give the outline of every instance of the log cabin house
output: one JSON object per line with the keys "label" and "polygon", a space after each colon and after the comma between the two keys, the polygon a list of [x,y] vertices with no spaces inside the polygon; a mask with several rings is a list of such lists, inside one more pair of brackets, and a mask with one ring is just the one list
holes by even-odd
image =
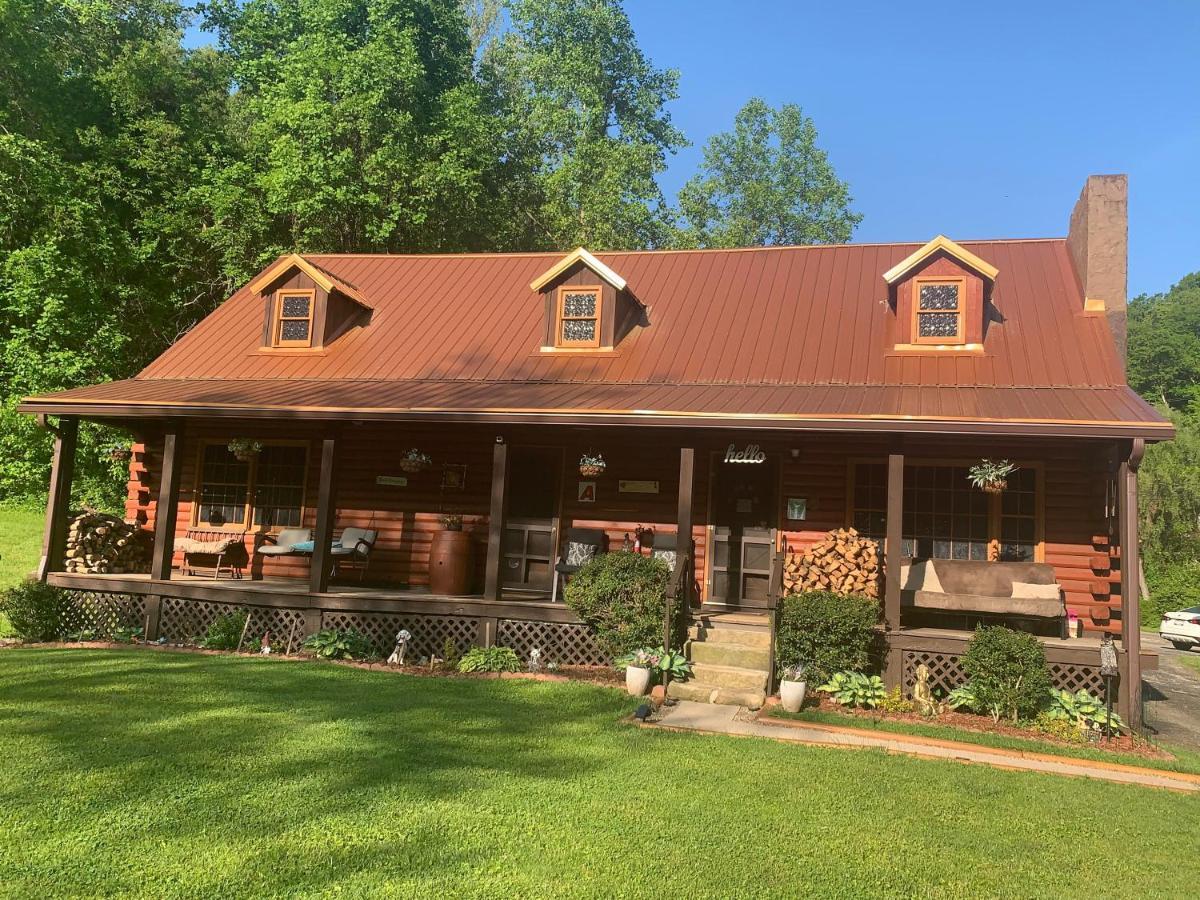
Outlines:
{"label": "log cabin house", "polygon": [[[910,687],[921,662],[944,688],[961,678],[957,663],[975,622],[1013,613],[1008,582],[981,606],[917,602],[932,585],[908,583],[921,560],[947,560],[986,579],[996,566],[1041,564],[1057,600],[1056,615],[1009,619],[1041,633],[1055,679],[1062,686],[1099,688],[1099,636],[1119,637],[1123,710],[1140,716],[1140,671],[1156,660],[1139,649],[1136,472],[1146,444],[1171,437],[1171,426],[1125,384],[1126,186],[1125,176],[1094,176],[1086,182],[1064,238],[755,248],[728,250],[427,255],[288,255],[243,287],[134,378],[25,399],[20,409],[40,417],[57,435],[40,577],[83,593],[86,616],[133,616],[151,637],[195,635],[231,605],[247,608],[280,640],[325,625],[355,626],[387,648],[399,626],[409,628],[419,651],[497,643],[570,663],[604,662],[589,632],[562,603],[553,572],[571,529],[602,529],[611,552],[631,543],[670,548],[691,615],[769,628],[785,553],[802,553],[834,529],[853,527],[900,561],[882,575],[881,654],[888,683]],[[68,571],[63,554],[78,420],[110,422],[134,436],[126,517],[155,536],[149,573]],[[461,515],[472,559],[460,594],[431,590],[431,551],[444,514]],[[232,535],[235,570],[195,576],[173,541],[189,535],[201,542]],[[974,489],[965,470],[983,457],[1011,459],[1019,466],[1000,495]],[[341,571],[329,548],[348,527],[372,533],[366,571]],[[264,555],[259,550],[293,527],[311,529],[310,551]],[[227,446],[236,438],[258,443],[258,452],[243,462]],[[578,466],[583,455],[603,457],[603,472]],[[1066,637],[1066,617],[1082,622],[1082,636]]]}

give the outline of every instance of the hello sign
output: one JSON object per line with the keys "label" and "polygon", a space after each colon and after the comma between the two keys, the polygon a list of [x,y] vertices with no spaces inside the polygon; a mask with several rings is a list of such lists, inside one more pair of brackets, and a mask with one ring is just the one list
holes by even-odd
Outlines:
{"label": "hello sign", "polygon": [[766,455],[757,444],[750,444],[740,451],[731,443],[728,447],[724,459],[724,463],[755,464],[765,463]]}

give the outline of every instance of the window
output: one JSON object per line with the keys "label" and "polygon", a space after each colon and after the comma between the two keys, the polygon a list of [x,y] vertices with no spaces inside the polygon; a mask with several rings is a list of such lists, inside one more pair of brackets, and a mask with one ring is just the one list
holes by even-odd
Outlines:
{"label": "window", "polygon": [[963,307],[966,290],[965,279],[915,279],[914,284],[914,329],[913,342],[923,344],[946,344],[963,342]]}
{"label": "window", "polygon": [[249,461],[238,461],[224,443],[212,442],[204,445],[201,452],[194,524],[216,527],[244,528],[251,526],[265,530],[301,526],[303,517],[303,505],[307,468],[307,445],[293,443],[267,444],[257,456]]}
{"label": "window", "polygon": [[[906,466],[903,503],[902,554],[920,559],[934,558],[972,560],[1035,561],[1038,544],[1038,489],[1039,469],[1035,466],[1020,467],[1009,479],[1007,489],[997,497],[974,488],[967,482],[967,464],[919,464]],[[852,467],[853,488],[850,521],[858,531],[879,540],[886,536],[887,465],[879,463],[855,463]]]}
{"label": "window", "polygon": [[276,321],[273,333],[273,345],[277,347],[310,347],[312,342],[312,321],[315,302],[313,291],[279,291],[276,300]]}
{"label": "window", "polygon": [[556,335],[556,346],[561,347],[598,347],[600,343],[601,289],[597,287],[580,288],[572,287],[563,287],[559,289]]}

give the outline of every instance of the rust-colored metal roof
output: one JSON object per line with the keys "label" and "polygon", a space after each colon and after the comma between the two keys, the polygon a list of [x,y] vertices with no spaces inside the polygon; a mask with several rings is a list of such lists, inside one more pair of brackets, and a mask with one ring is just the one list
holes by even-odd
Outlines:
{"label": "rust-colored metal roof", "polygon": [[786,424],[859,422],[882,427],[991,422],[999,430],[1071,427],[1096,433],[1168,437],[1170,426],[1125,385],[1122,366],[1103,315],[1087,312],[1062,238],[1042,240],[963,242],[962,247],[999,269],[991,298],[1003,321],[991,321],[982,352],[909,352],[891,349],[898,339],[882,274],[921,246],[904,244],[610,253],[596,254],[648,309],[649,326],[635,329],[611,353],[542,353],[544,306],[528,285],[562,256],[548,253],[446,256],[310,255],[305,259],[355,289],[374,309],[370,325],[351,330],[322,351],[261,350],[263,304],[243,288],[133,379],[26,400],[25,411],[91,410],[91,414],[210,414],[289,410],[364,416],[540,416],[547,420],[658,419]]}

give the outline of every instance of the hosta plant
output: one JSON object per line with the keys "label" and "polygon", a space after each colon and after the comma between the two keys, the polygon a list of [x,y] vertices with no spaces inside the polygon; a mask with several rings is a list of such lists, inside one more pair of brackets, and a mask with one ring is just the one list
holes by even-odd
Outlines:
{"label": "hosta plant", "polygon": [[522,663],[515,651],[510,648],[497,646],[488,648],[474,647],[463,656],[458,665],[458,671],[462,673],[509,672],[516,672],[522,670]]}
{"label": "hosta plant", "polygon": [[978,713],[982,711],[981,703],[972,684],[968,682],[953,688],[946,697],[946,705],[951,709],[957,711],[964,711],[972,713]]}
{"label": "hosta plant", "polygon": [[833,674],[828,682],[820,686],[818,690],[828,693],[835,702],[845,706],[874,709],[887,699],[887,690],[880,676],[847,671],[841,671]]}
{"label": "hosta plant", "polygon": [[1106,725],[1115,733],[1121,733],[1127,730],[1126,724],[1116,712],[1111,713],[1110,718],[1103,700],[1082,689],[1074,693],[1064,690],[1052,689],[1049,694],[1050,702],[1045,714],[1051,718],[1073,723],[1081,730],[1088,728],[1101,731]]}
{"label": "hosta plant", "polygon": [[674,650],[666,650],[660,647],[654,651],[658,658],[657,671],[661,674],[669,673],[673,680],[683,679],[689,676],[692,668],[691,664],[682,653]]}
{"label": "hosta plant", "polygon": [[326,629],[312,635],[304,641],[303,647],[318,657],[326,659],[369,659],[375,655],[374,647],[366,637],[356,630]]}

